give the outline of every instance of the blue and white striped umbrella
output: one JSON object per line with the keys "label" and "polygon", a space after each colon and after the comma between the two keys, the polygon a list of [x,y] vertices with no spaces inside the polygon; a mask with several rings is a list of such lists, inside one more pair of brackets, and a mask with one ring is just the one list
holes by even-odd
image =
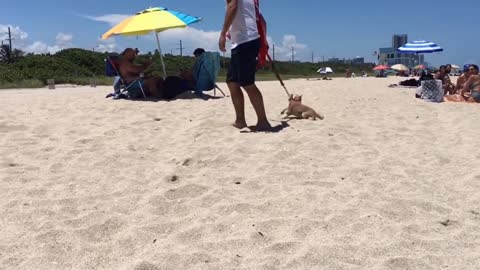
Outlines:
{"label": "blue and white striped umbrella", "polygon": [[407,53],[414,54],[431,53],[435,52],[439,52],[443,51],[443,48],[442,48],[438,45],[432,42],[424,41],[413,41],[413,42],[405,44],[405,45],[397,49],[397,52],[400,53],[409,54]]}

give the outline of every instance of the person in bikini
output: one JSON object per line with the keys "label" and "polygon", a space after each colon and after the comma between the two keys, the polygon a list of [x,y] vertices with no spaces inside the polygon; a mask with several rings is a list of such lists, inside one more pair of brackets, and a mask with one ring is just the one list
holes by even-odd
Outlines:
{"label": "person in bikini", "polygon": [[[467,80],[461,93],[461,96],[466,100],[464,101],[471,102],[480,103],[480,82],[479,67],[476,65],[470,65],[469,70],[470,74],[471,74],[469,79]],[[469,92],[471,93],[468,97],[467,93]]]}

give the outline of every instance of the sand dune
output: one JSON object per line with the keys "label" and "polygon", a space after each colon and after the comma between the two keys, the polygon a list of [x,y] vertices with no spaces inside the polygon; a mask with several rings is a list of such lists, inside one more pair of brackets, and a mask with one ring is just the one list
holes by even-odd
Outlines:
{"label": "sand dune", "polygon": [[[103,98],[111,88],[77,88],[0,91],[0,269],[316,269],[480,269],[480,105],[452,103],[433,104],[414,99],[412,89],[392,89],[385,86],[399,79],[356,78],[327,81],[290,80],[285,83],[292,92],[304,94],[304,102],[326,116],[324,121],[290,120],[277,134],[241,133],[229,126],[234,117],[230,99],[208,100],[182,99],[171,102],[115,101]],[[261,82],[269,117],[275,125],[281,125],[279,113],[287,105],[285,95],[277,82]],[[247,120],[254,125],[255,120],[252,108],[248,106]]]}

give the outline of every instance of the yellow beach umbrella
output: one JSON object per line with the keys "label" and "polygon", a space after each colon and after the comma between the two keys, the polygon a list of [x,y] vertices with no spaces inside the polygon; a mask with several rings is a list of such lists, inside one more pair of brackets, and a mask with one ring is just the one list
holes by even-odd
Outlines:
{"label": "yellow beach umbrella", "polygon": [[162,31],[174,28],[184,28],[193,23],[199,22],[201,18],[174,11],[161,7],[150,8],[140,12],[133,16],[127,18],[102,35],[102,39],[107,39],[113,36],[123,35],[124,36],[132,36],[145,35],[151,33],[155,33],[158,49],[160,54],[164,77],[166,77],[166,71],[160,44],[158,33]]}

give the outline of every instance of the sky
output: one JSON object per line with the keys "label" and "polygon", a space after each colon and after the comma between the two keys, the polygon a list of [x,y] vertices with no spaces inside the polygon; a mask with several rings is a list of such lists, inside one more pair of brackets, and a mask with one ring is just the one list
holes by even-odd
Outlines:
{"label": "sky", "polygon": [[[267,21],[270,44],[275,44],[277,60],[291,60],[293,47],[295,60],[312,61],[312,54],[315,62],[335,57],[342,58],[365,57],[366,61],[375,62],[373,52],[382,47],[391,47],[392,34],[408,34],[409,41],[418,40],[426,40],[435,42],[444,48],[444,52],[426,55],[426,61],[434,65],[450,63],[461,65],[468,63],[480,63],[479,45],[480,41],[480,0],[466,0],[459,2],[440,0],[403,0],[400,5],[398,1],[371,0],[365,1],[343,0],[328,1],[320,0],[260,0],[261,9]],[[167,30],[160,34],[163,53],[180,54],[178,41],[182,40],[185,54],[191,55],[195,48],[202,47],[208,50],[218,50],[218,39],[225,13],[225,1],[221,0],[89,0],[76,1],[70,0],[15,0],[0,8],[0,40],[6,39],[7,26],[10,26],[14,37],[13,47],[29,52],[38,53],[55,52],[62,49],[74,47],[98,51],[121,51],[127,47],[138,47],[142,52],[153,51],[157,46],[153,35],[134,37],[117,37],[104,41],[100,40],[100,36],[125,17],[147,8],[160,6],[204,18],[201,22],[184,29]]]}

